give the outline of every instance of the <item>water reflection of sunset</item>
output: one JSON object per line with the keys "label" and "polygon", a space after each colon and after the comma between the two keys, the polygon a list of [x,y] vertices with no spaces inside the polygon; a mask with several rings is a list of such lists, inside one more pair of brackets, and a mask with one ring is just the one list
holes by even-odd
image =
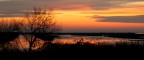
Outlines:
{"label": "water reflection of sunset", "polygon": [[129,41],[122,39],[118,39],[110,38],[106,39],[108,38],[100,38],[102,39],[97,38],[93,38],[89,37],[90,38],[85,37],[81,37],[84,39],[82,41],[80,36],[79,38],[73,38],[59,39],[54,39],[56,40],[52,41],[53,43],[64,44],[75,44],[79,42],[84,43],[88,43],[98,45],[99,43],[102,44],[100,43],[110,44],[114,45],[116,43],[125,42],[129,42]]}
{"label": "water reflection of sunset", "polygon": [[[19,37],[12,41],[10,41],[7,43],[6,43],[5,47],[9,49],[17,49],[23,51],[28,51],[29,47],[29,43],[21,34]],[[36,50],[42,47],[44,43],[44,41],[40,39],[37,39],[36,43],[35,41],[34,44],[32,47],[33,50]]]}
{"label": "water reflection of sunset", "polygon": [[[62,35],[61,38],[55,38],[52,42],[51,40],[52,44],[57,44],[64,45],[71,44],[69,45],[77,44],[81,43],[82,44],[86,43],[96,45],[94,46],[105,45],[113,45],[113,46],[120,43],[126,43],[131,44],[139,42],[137,43],[142,44],[144,44],[142,42],[129,40],[120,38],[113,38],[109,37],[97,36],[78,36],[66,35]],[[7,43],[6,44],[5,46],[6,48],[11,50],[12,49],[17,49],[23,51],[27,51],[29,47],[29,44],[27,40],[21,35],[19,37],[14,40]],[[38,38],[37,39],[37,40],[34,44],[32,48],[34,50],[40,50],[44,48],[44,43],[48,43],[50,41],[45,41]],[[49,48],[48,46],[47,48]]]}

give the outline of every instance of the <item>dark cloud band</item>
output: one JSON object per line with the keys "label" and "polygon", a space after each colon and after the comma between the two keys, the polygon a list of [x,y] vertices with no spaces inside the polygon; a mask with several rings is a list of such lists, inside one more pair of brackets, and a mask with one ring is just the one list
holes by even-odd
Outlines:
{"label": "dark cloud band", "polygon": [[144,15],[139,15],[137,16],[117,16],[107,17],[93,16],[93,18],[103,18],[100,20],[97,21],[99,22],[117,22],[130,23],[144,23]]}
{"label": "dark cloud band", "polygon": [[[22,10],[32,9],[32,8],[36,6],[36,7],[39,6],[37,7],[42,7],[46,6],[51,7],[55,9],[66,10],[72,10],[80,8],[85,7],[85,5],[90,8],[98,10],[99,8],[99,10],[103,9],[102,10],[114,8],[121,7],[121,3],[122,4],[130,2],[135,2],[142,1],[144,0],[1,0],[0,3],[0,11],[8,11],[6,12],[0,12],[0,14],[4,15],[13,14],[19,14],[19,13],[23,14]],[[17,10],[19,12],[16,12]],[[14,11],[15,9],[16,11]]]}

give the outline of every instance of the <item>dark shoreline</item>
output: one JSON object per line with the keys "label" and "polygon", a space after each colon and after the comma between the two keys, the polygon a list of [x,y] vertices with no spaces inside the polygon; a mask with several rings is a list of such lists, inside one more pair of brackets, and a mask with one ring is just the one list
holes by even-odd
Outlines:
{"label": "dark shoreline", "polygon": [[77,35],[90,36],[101,36],[110,37],[119,38],[123,38],[136,39],[144,39],[144,34],[128,33],[26,33],[12,32],[0,32],[0,36],[9,36],[22,34],[26,34],[35,35],[39,37],[41,37],[42,34],[44,37],[48,36],[52,37],[53,36],[57,37],[56,36],[58,37],[58,35]]}

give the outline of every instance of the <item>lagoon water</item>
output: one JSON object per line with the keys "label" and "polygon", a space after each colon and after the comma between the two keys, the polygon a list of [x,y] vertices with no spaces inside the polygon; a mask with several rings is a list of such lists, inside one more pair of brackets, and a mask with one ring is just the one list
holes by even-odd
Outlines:
{"label": "lagoon water", "polygon": [[[144,42],[142,38],[141,40],[135,39],[131,39],[117,38],[111,37],[97,36],[89,36],[75,35],[61,35],[57,38],[56,38],[52,41],[50,42],[58,44],[64,44],[62,45],[67,44],[75,44],[79,42],[84,43],[88,43],[98,45],[116,45],[117,43],[121,43],[136,44],[144,44]],[[10,50],[17,49],[23,51],[27,51],[29,47],[28,39],[27,41],[23,35],[19,35],[18,37],[11,41],[7,42],[4,44],[0,44],[0,50],[6,49]],[[31,49],[36,50],[42,47],[44,44],[45,43],[49,42],[50,41],[41,40],[39,37],[36,42],[35,41],[33,48]]]}
{"label": "lagoon water", "polygon": [[61,35],[60,38],[58,38],[54,40],[53,39],[53,43],[67,44],[76,44],[77,42],[81,42],[95,44],[101,43],[114,44],[118,42],[129,42],[125,39],[115,38],[108,37],[98,36],[85,36],[71,35]]}

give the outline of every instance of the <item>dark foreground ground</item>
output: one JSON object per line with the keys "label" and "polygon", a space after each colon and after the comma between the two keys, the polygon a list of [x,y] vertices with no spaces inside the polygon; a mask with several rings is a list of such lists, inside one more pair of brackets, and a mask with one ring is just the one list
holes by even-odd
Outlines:
{"label": "dark foreground ground", "polygon": [[55,59],[60,60],[144,60],[144,46],[142,45],[128,45],[122,44],[124,45],[117,44],[116,46],[108,45],[102,45],[96,46],[91,44],[85,43],[78,43],[73,45],[68,45],[52,44],[48,44],[46,49],[42,50],[44,51],[34,52],[1,52],[0,56],[0,60],[35,60],[33,59],[42,60],[57,60]]}

